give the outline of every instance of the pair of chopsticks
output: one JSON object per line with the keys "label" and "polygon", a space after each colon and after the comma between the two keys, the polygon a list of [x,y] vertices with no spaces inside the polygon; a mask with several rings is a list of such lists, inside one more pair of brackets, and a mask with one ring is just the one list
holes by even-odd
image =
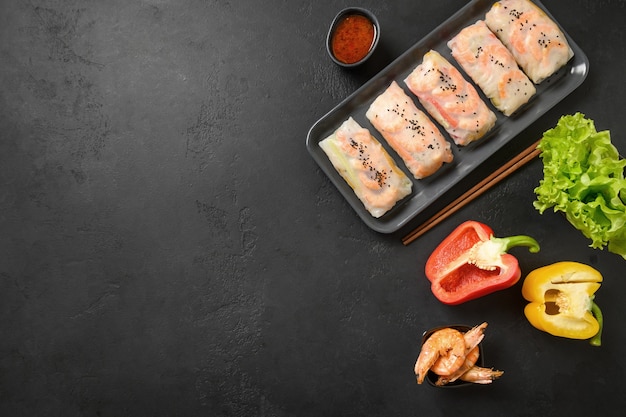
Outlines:
{"label": "pair of chopsticks", "polygon": [[508,176],[540,154],[540,150],[536,148],[540,141],[537,141],[477,184],[445,207],[402,239],[403,245],[408,245],[454,213]]}

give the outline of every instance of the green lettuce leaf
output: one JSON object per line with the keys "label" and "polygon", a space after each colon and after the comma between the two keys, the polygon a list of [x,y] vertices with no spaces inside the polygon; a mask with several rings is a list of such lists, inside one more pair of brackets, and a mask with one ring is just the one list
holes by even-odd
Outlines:
{"label": "green lettuce leaf", "polygon": [[557,212],[563,212],[569,222],[591,240],[590,247],[600,249],[605,247],[626,259],[626,180],[624,176],[626,160],[621,158],[618,151],[611,142],[609,131],[597,132],[593,121],[585,118],[582,113],[562,116],[555,127],[545,132],[538,146],[541,151],[544,177],[535,189],[536,201],[532,204],[541,213],[550,208]]}

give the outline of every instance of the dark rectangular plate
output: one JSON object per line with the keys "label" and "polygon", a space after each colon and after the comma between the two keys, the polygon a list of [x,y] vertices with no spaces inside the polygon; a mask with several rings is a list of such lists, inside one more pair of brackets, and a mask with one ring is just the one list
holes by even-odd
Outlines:
{"label": "dark rectangular plate", "polygon": [[[422,60],[424,54],[431,49],[437,50],[463,73],[467,81],[472,81],[453,60],[446,42],[462,29],[482,19],[495,1],[491,0],[473,0],[408,50],[314,124],[307,134],[306,145],[310,154],[356,212],[369,227],[381,233],[395,232],[447,193],[464,178],[475,170],[494,153],[512,141],[517,135],[582,84],[589,71],[589,63],[585,54],[561,27],[574,53],[574,57],[554,75],[536,86],[537,92],[531,101],[509,118],[496,110],[477,87],[477,91],[498,117],[496,125],[487,136],[465,147],[453,146],[454,162],[447,164],[431,177],[419,180],[414,179],[396,153],[391,149],[365,117],[366,111],[375,98],[385,90],[394,79],[414,100],[419,109],[425,110],[408,90],[403,81],[406,77]],[[326,155],[320,147],[319,142],[329,136],[351,115],[362,126],[367,128],[385,147],[396,162],[413,181],[413,192],[378,220],[371,216],[349,186],[334,168]],[[533,2],[542,9],[558,24],[554,18],[538,0]],[[445,131],[441,129],[445,137],[453,143]],[[485,172],[484,178],[491,173]]]}

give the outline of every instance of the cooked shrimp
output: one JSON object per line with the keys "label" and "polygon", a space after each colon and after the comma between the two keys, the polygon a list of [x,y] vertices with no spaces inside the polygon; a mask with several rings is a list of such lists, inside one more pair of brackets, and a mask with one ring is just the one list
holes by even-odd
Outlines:
{"label": "cooked shrimp", "polygon": [[527,76],[517,69],[514,69],[503,73],[502,77],[498,83],[498,88],[499,100],[503,101],[513,97],[521,91],[528,89],[530,94],[534,88],[527,77]]}
{"label": "cooked shrimp", "polygon": [[465,360],[462,366],[455,372],[448,376],[439,376],[438,380],[436,381],[436,385],[445,385],[455,381],[475,366],[480,354],[479,348],[475,347],[466,355]]}
{"label": "cooked shrimp", "polygon": [[369,189],[377,191],[383,189],[386,182],[388,176],[386,172],[377,170],[370,171],[361,171],[358,175],[361,182],[363,186]]}
{"label": "cooked shrimp", "polygon": [[[455,371],[450,369],[450,365],[451,361],[445,356],[440,357],[433,365],[430,369],[439,376],[445,377],[451,382],[457,379],[461,375],[475,364],[479,354],[478,345],[484,337],[484,330],[487,326],[486,321],[480,325],[474,327],[463,335],[465,346],[465,351],[464,355],[465,359],[462,365]],[[464,367],[465,371],[459,371]]]}
{"label": "cooked shrimp", "polygon": [[424,342],[422,349],[415,365],[415,373],[417,377],[417,382],[421,384],[429,370],[440,376],[435,384],[440,386],[459,380],[480,384],[488,384],[503,375],[503,371],[475,366],[480,356],[479,344],[484,337],[484,331],[488,324],[484,322],[464,333],[452,328],[446,328],[436,331]]}
{"label": "cooked shrimp", "polygon": [[462,375],[461,375],[460,379],[464,381],[469,382],[480,384],[490,384],[494,380],[500,377],[505,372],[497,370],[494,370],[490,368],[486,368],[474,366]]}
{"label": "cooked shrimp", "polygon": [[462,366],[465,360],[465,340],[463,334],[457,330],[450,328],[444,328],[433,333],[424,343],[421,350],[415,365],[415,372],[418,384],[422,383],[428,371],[440,357],[445,357],[445,367],[451,374]]}
{"label": "cooked shrimp", "polygon": [[545,59],[549,59],[549,55],[553,49],[565,49],[569,47],[565,42],[561,41],[561,33],[555,26],[548,24],[543,24],[531,28],[539,34],[536,38],[530,39],[526,32],[514,31],[511,35],[511,43],[521,54],[531,54],[534,59],[541,62]]}

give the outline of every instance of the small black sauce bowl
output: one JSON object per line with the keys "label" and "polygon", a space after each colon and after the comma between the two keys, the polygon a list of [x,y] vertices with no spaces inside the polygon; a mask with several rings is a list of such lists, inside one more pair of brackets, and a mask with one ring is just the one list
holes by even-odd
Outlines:
{"label": "small black sauce bowl", "polygon": [[[326,48],[329,55],[333,62],[342,67],[349,68],[360,65],[366,61],[374,52],[378,44],[380,36],[380,25],[375,15],[367,9],[356,7],[350,7],[340,11],[333,20],[327,35],[326,44]],[[374,40],[373,40],[372,45],[368,53],[359,61],[350,64],[339,61],[334,55],[332,51],[332,45],[331,47],[332,37],[338,24],[345,15],[353,15],[355,14],[365,16],[372,22],[375,28]]]}
{"label": "small black sauce bowl", "polygon": [[[425,379],[432,386],[438,388],[457,388],[467,386],[477,385],[470,382],[463,381],[459,379],[453,382],[443,385],[436,385],[436,382],[440,376],[429,370]],[[472,329],[472,326],[462,325],[449,325],[445,326],[441,326],[433,328],[424,332],[422,338],[422,346],[430,336],[437,331],[446,328],[452,328],[464,333]],[[479,349],[479,357],[475,365],[484,367],[484,354],[482,344],[482,342],[478,345]]]}

